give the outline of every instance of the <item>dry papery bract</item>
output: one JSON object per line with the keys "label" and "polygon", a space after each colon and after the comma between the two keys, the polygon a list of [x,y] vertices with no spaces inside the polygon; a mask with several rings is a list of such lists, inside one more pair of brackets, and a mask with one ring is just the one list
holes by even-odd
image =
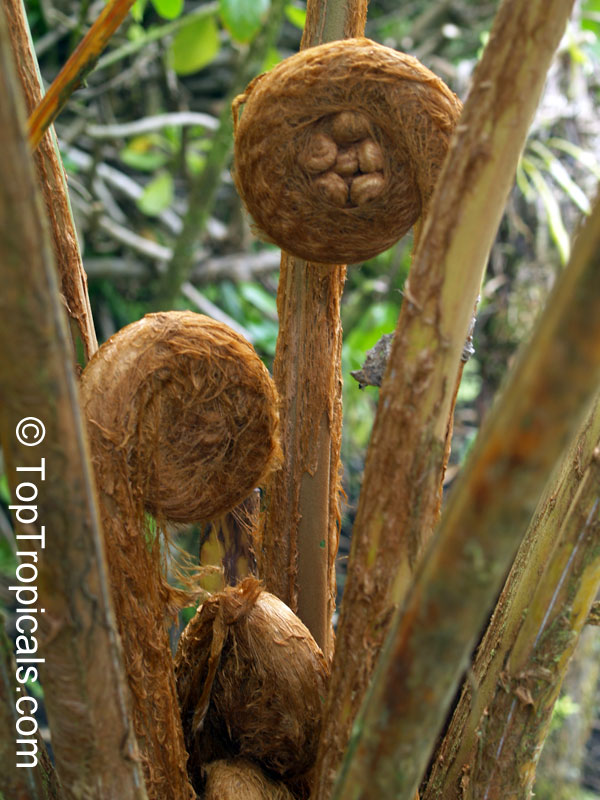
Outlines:
{"label": "dry papery bract", "polygon": [[365,260],[386,249],[402,237],[426,210],[462,107],[459,100],[438,77],[412,57],[365,39],[346,39],[303,50],[253,81],[233,103],[235,126],[235,182],[241,196],[258,229],[287,252],[310,261],[324,263],[351,263]]}
{"label": "dry papery bract", "polygon": [[203,796],[204,800],[294,800],[294,796],[286,786],[280,781],[271,780],[256,764],[242,758],[221,760],[210,763],[203,768],[206,781]]}
{"label": "dry papery bract", "polygon": [[83,372],[81,383],[82,406],[86,415],[115,610],[133,702],[135,728],[144,765],[148,793],[151,800],[183,800],[194,796],[185,771],[186,756],[178,715],[172,659],[167,631],[174,613],[187,597],[167,585],[163,542],[167,523],[207,520],[227,512],[246,497],[279,463],[277,396],[271,378],[250,344],[227,326],[192,312],[153,313],[121,330],[102,346]]}
{"label": "dry papery bract", "polygon": [[257,763],[274,779],[283,780],[296,797],[308,796],[311,770],[314,765],[328,678],[328,668],[322,653],[307,628],[285,604],[263,589],[255,578],[247,578],[238,585],[212,596],[202,605],[181,636],[175,660],[177,687],[186,744],[190,757],[187,768],[197,792],[202,790],[202,767],[215,760],[241,756]]}

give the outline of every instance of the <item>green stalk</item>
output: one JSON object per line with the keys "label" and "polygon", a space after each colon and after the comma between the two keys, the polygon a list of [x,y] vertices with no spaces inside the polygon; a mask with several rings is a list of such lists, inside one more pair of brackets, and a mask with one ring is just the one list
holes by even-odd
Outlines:
{"label": "green stalk", "polygon": [[[19,598],[38,610],[39,631],[35,637],[40,652],[29,656],[44,659],[32,665],[41,674],[57,769],[66,800],[77,798],[147,800],[136,744],[128,715],[128,697],[111,602],[94,494],[66,324],[45,223],[45,216],[34,175],[21,91],[16,76],[3,6],[0,10],[0,129],[2,133],[0,164],[0,282],[2,286],[0,324],[0,436],[13,498],[33,496],[37,516],[15,509],[18,556],[31,566],[24,573],[36,591]],[[31,418],[41,421],[45,432],[34,447],[34,432],[43,430]],[[21,421],[30,417],[25,430]],[[18,491],[24,480],[30,484]]]}
{"label": "green stalk", "polygon": [[[335,657],[317,771],[317,798],[328,798],[359,707],[362,702],[392,616],[407,595],[417,565],[436,523],[448,420],[463,347],[486,264],[533,114],[541,93],[546,72],[564,29],[573,2],[561,0],[552,4],[505,0],[499,11],[438,184],[420,234],[382,390],[365,469],[338,632]],[[374,776],[367,767],[364,774],[370,781]],[[421,738],[424,751],[429,745],[427,737]],[[364,790],[364,779],[355,783]]]}
{"label": "green stalk", "polygon": [[347,760],[334,793],[335,800],[388,796],[408,800],[421,780],[432,749],[480,631],[490,611],[542,489],[596,393],[600,379],[600,202],[575,242],[571,261],[559,279],[527,349],[522,353],[504,393],[489,416],[461,478],[452,495],[433,544],[422,563],[402,608],[396,613],[369,692],[356,725]]}
{"label": "green stalk", "polygon": [[[470,681],[465,685],[446,734],[438,750],[422,800],[433,800],[438,797],[458,798],[454,788],[459,786],[462,775],[469,774],[469,791],[500,778],[501,771],[494,775],[497,757],[487,766],[482,756],[497,747],[499,736],[510,727],[513,748],[501,754],[521,763],[532,757],[519,754],[524,742],[540,748],[548,720],[540,700],[534,705],[520,703],[511,716],[520,726],[508,725],[501,705],[519,696],[519,689],[543,688],[553,696],[560,686],[569,653],[575,645],[584,620],[572,616],[577,605],[581,610],[581,599],[567,605],[561,602],[556,576],[563,573],[565,556],[573,553],[581,528],[576,522],[590,502],[584,485],[597,494],[598,483],[590,485],[590,475],[597,473],[596,450],[600,441],[600,397],[594,404],[576,439],[566,455],[556,478],[546,490],[518,553],[474,662]],[[583,592],[595,592],[593,580],[574,575],[573,571],[581,568],[581,552],[587,562],[586,569],[596,567],[598,543],[594,525],[573,556],[573,561],[562,580],[563,590],[571,590],[575,599]],[[534,678],[547,658],[552,660],[552,681]],[[548,612],[540,643],[535,643],[540,625]],[[519,727],[522,734],[520,743],[513,739]],[[540,725],[534,732],[531,724]],[[548,634],[553,619],[556,623]]]}
{"label": "green stalk", "polygon": [[533,788],[537,763],[541,749],[549,730],[552,712],[570,661],[584,626],[590,607],[600,587],[600,501],[598,489],[600,482],[600,461],[597,457],[592,459],[582,481],[567,518],[558,533],[558,542],[542,578],[532,596],[523,624],[510,653],[503,674],[503,687],[498,687],[488,710],[489,716],[480,741],[480,750],[471,777],[471,797],[495,800],[513,796],[529,797]]}

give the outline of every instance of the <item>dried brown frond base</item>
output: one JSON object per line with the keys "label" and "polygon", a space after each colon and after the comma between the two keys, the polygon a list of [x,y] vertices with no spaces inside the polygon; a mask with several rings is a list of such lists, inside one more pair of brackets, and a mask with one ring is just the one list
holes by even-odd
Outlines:
{"label": "dried brown frond base", "polygon": [[273,780],[266,776],[258,766],[245,759],[239,758],[212,762],[204,767],[206,779],[203,800],[294,800],[294,796],[284,784]]}
{"label": "dried brown frond base", "polygon": [[190,755],[188,766],[190,778],[197,791],[203,790],[202,769],[211,761],[239,756],[254,760],[271,775],[283,780],[296,796],[306,796],[309,786],[309,775],[315,761],[328,675],[325,659],[308,630],[286,605],[264,590],[258,580],[249,577],[236,587],[214,595],[201,606],[181,637],[175,661],[176,678],[186,746]]}

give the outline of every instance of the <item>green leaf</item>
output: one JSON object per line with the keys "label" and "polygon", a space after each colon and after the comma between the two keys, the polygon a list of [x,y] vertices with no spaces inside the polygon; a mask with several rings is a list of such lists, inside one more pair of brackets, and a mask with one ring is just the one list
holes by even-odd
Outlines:
{"label": "green leaf", "polygon": [[346,430],[344,434],[346,440],[342,446],[349,447],[352,454],[349,458],[356,458],[356,452],[365,449],[370,437],[375,413],[375,400],[378,390],[370,386],[368,391],[360,391],[356,381],[348,377],[350,371],[358,368],[364,360],[364,352],[352,353],[351,348],[344,344],[342,350],[342,369],[344,376],[344,410]]}
{"label": "green leaf", "polygon": [[560,728],[566,719],[571,716],[580,712],[580,705],[572,699],[568,694],[563,694],[556,702],[552,712],[551,723],[551,730],[554,731]]}
{"label": "green leaf", "polygon": [[262,71],[265,72],[269,71],[275,66],[281,62],[282,58],[280,53],[275,47],[270,47],[267,52],[262,67]]}
{"label": "green leaf", "polygon": [[151,0],[152,4],[159,15],[165,19],[172,20],[178,18],[182,13],[184,5],[184,0]]}
{"label": "green leaf", "polygon": [[[127,38],[131,44],[140,41],[146,37],[146,31],[143,26],[144,25],[133,22],[128,26],[127,31]],[[143,9],[141,13],[143,17]],[[141,24],[141,16],[140,18],[140,22]]]}
{"label": "green leaf", "polygon": [[143,194],[138,198],[137,204],[141,211],[150,216],[155,216],[159,214],[171,205],[174,193],[173,178],[167,171],[160,173],[145,186]]}
{"label": "green leaf", "polygon": [[133,19],[137,22],[141,22],[142,20],[147,3],[147,0],[136,0],[131,9],[131,14]]}
{"label": "green leaf", "polygon": [[221,283],[220,289],[221,295],[220,299],[216,301],[218,305],[222,307],[224,311],[237,320],[244,320],[245,318],[239,292],[237,285],[230,281],[225,281]]}
{"label": "green leaf", "polygon": [[516,172],[516,182],[519,189],[521,191],[527,202],[533,202],[535,198],[535,193],[528,179],[522,164],[522,159],[519,159]]}
{"label": "green leaf", "polygon": [[480,373],[480,365],[476,359],[472,358],[465,363],[463,374],[459,388],[458,395],[458,403],[464,404],[474,402],[480,393],[482,385],[482,379]]}
{"label": "green leaf", "polygon": [[246,327],[252,337],[252,341],[256,349],[264,353],[271,359],[274,357],[277,338],[277,324],[268,320],[259,323],[247,322]]}
{"label": "green leaf", "polygon": [[124,148],[119,155],[124,164],[138,170],[148,172],[153,172],[157,169],[165,165],[169,159],[167,155],[156,150],[152,151],[142,152],[136,151],[130,148]]}
{"label": "green leaf", "polygon": [[219,0],[219,13],[223,24],[235,41],[243,43],[249,42],[260,29],[270,8],[270,0]]}
{"label": "green leaf", "polygon": [[558,249],[562,263],[565,264],[568,260],[570,253],[570,242],[569,237],[564,225],[559,205],[556,199],[538,167],[529,160],[523,157],[522,162],[523,167],[536,190],[545,208],[548,219],[550,233]]}
{"label": "green leaf", "polygon": [[159,134],[150,134],[135,137],[131,139],[126,147],[121,150],[120,154],[120,158],[124,164],[138,170],[150,172],[154,172],[165,165],[169,160],[170,156],[169,151],[169,143],[165,138]]}
{"label": "green leaf", "polygon": [[344,337],[344,355],[351,369],[358,369],[364,362],[367,350],[371,349],[384,334],[390,333],[394,330],[398,314],[397,305],[388,301],[374,302],[365,311],[349,333]]}
{"label": "green leaf", "polygon": [[7,538],[0,536],[0,575],[5,576],[13,575],[14,576],[18,561]]}
{"label": "green leaf", "polygon": [[198,71],[209,64],[219,51],[219,39],[218,30],[213,16],[195,20],[181,29],[174,38],[170,48],[171,63],[176,73],[180,75],[188,75]]}
{"label": "green leaf", "polygon": [[285,7],[285,15],[290,22],[297,27],[302,30],[304,29],[306,20],[306,9],[295,6],[291,4]]}
{"label": "green leaf", "polygon": [[185,153],[187,167],[192,174],[198,174],[203,170],[206,159],[206,154],[211,146],[211,140],[203,137],[198,130],[197,138],[191,139],[188,142]]}
{"label": "green leaf", "polygon": [[565,152],[578,162],[583,166],[588,169],[600,180],[600,163],[592,152],[587,151],[564,139],[555,137],[548,140],[548,145]]}
{"label": "green leaf", "polygon": [[192,149],[188,149],[186,152],[186,165],[191,174],[195,175],[199,175],[204,168],[206,160],[205,156],[199,151]]}
{"label": "green leaf", "polygon": [[570,176],[564,166],[552,153],[544,144],[533,139],[530,143],[530,147],[542,158],[549,173],[557,183],[570,198],[575,205],[585,214],[589,214],[591,209],[589,201],[583,192]]}
{"label": "green leaf", "polygon": [[0,477],[0,500],[8,505],[11,503],[11,498],[10,491],[6,474],[2,474]]}
{"label": "green leaf", "polygon": [[183,623],[183,628],[194,616],[196,612],[196,607],[187,607],[180,610],[180,617]]}
{"label": "green leaf", "polygon": [[239,284],[240,292],[243,298],[266,316],[277,319],[277,310],[275,297],[268,292],[258,283],[243,282]]}

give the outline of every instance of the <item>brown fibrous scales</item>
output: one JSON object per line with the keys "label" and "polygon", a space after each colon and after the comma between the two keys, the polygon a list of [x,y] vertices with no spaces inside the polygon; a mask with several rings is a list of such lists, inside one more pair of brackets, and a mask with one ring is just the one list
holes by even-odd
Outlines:
{"label": "brown fibrous scales", "polygon": [[294,796],[284,783],[269,778],[260,768],[257,764],[242,758],[235,759],[225,759],[212,762],[202,769],[205,776],[204,800],[294,800]]}
{"label": "brown fibrous scales", "polygon": [[105,343],[85,370],[82,381],[89,421],[95,437],[99,436],[123,464],[127,479],[144,508],[160,519],[175,522],[206,521],[222,515],[246,498],[279,461],[277,397],[273,382],[251,344],[227,326],[208,317],[190,312],[153,313],[119,331]]}
{"label": "brown fibrous scales", "polygon": [[247,578],[238,585],[212,596],[202,605],[181,636],[175,660],[177,686],[186,746],[190,755],[188,766],[190,777],[197,791],[202,790],[202,768],[211,761],[241,756],[257,763],[271,776],[283,781],[299,796],[306,794],[315,760],[328,677],[328,667],[322,653],[307,628],[286,605],[273,595],[265,591],[255,578]]}
{"label": "brown fibrous scales", "polygon": [[[426,210],[462,107],[459,100],[438,77],[412,57],[365,39],[347,39],[309,48],[281,62],[274,69],[254,80],[234,102],[235,138],[235,181],[241,196],[258,229],[290,254],[318,263],[350,263],[365,260],[392,246]],[[347,184],[344,190],[338,178]]]}

